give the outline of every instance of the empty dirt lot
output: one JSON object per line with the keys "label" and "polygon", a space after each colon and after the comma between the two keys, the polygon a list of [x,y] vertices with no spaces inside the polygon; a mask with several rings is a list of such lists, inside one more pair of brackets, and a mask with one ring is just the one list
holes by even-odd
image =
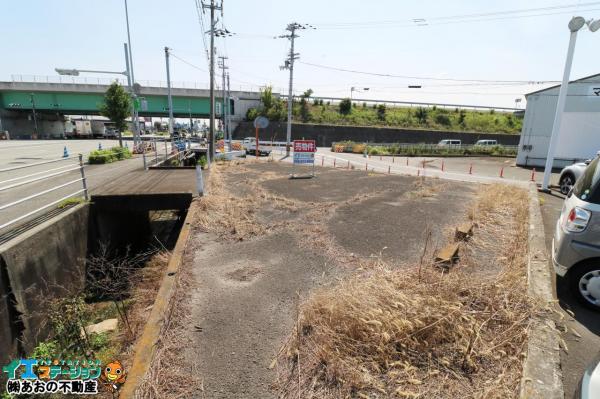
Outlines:
{"label": "empty dirt lot", "polygon": [[[377,258],[399,269],[418,262],[422,255],[431,260],[434,251],[447,243],[457,225],[467,220],[480,185],[411,177],[376,174],[353,170],[318,169],[316,179],[290,180],[291,165],[276,162],[246,163],[216,166],[211,170],[206,197],[201,200],[200,214],[189,242],[183,270],[184,288],[178,295],[173,330],[166,335],[164,350],[159,350],[159,365],[179,361],[178,371],[190,377],[180,393],[186,396],[213,398],[267,398],[279,396],[274,388],[276,361],[297,320],[300,304],[317,288],[334,284]],[[430,237],[425,256],[423,250],[428,233]]]}

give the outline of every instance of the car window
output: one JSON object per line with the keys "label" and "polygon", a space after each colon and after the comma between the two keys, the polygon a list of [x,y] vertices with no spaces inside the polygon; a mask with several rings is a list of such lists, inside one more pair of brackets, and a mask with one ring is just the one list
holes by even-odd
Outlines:
{"label": "car window", "polygon": [[573,194],[581,200],[597,204],[600,204],[600,164],[599,162],[600,158],[596,158],[590,163],[581,177],[576,182],[573,188]]}

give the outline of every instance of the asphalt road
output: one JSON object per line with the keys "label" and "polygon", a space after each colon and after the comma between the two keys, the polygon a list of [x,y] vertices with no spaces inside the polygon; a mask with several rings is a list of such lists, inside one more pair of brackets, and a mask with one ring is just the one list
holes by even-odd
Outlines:
{"label": "asphalt road", "polygon": [[[516,166],[514,158],[486,157],[406,157],[376,156],[365,158],[362,154],[340,153],[333,153],[329,147],[320,147],[315,155],[316,165],[329,167],[366,169],[379,172],[395,174],[422,175],[443,178],[449,180],[486,183],[501,182],[520,185],[529,182],[533,179],[536,183],[541,183],[543,178],[543,171],[530,169]],[[551,184],[558,184],[558,173],[552,173]],[[274,150],[274,156],[280,158],[285,153],[280,149]],[[293,158],[289,157],[286,161],[291,162]]]}
{"label": "asphalt road", "polygon": [[[0,225],[82,189],[82,182],[75,181],[82,177],[78,165],[77,153],[82,153],[85,162],[90,151],[97,149],[99,144],[104,148],[110,148],[118,143],[114,140],[49,140],[47,141],[0,141],[0,203],[0,207],[4,205],[69,182],[74,182],[61,188],[11,207],[4,209],[0,212]],[[85,165],[84,170],[88,190],[91,195],[96,192],[109,182],[134,170],[141,170],[144,166],[140,155],[130,159],[103,165]],[[65,171],[69,172],[47,179],[5,190],[1,188],[13,185],[23,181],[20,177],[27,175],[31,176],[27,180]],[[62,157],[65,145],[71,158],[63,159]],[[2,169],[30,165],[29,167],[6,171]],[[39,165],[34,164],[57,159],[58,162]],[[162,154],[162,146],[158,145],[159,155]]]}
{"label": "asphalt road", "polygon": [[[571,398],[584,371],[600,351],[600,314],[587,309],[579,304],[570,293],[565,279],[557,278],[554,282],[557,296],[564,321],[558,323],[567,327],[568,331],[562,335],[568,349],[561,351],[561,363],[565,393],[565,398]],[[558,193],[548,194],[540,193],[541,207],[545,232],[545,238],[548,254],[551,254],[551,245],[556,223],[562,207],[564,197]],[[550,261],[548,267],[553,268]]]}

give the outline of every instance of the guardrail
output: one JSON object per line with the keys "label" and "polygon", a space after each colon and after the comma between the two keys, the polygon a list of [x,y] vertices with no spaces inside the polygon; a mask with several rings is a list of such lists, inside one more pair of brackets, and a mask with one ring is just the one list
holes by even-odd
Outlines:
{"label": "guardrail", "polygon": [[83,161],[83,157],[80,153],[77,157],[68,157],[12,167],[0,169],[0,174],[29,168],[33,168],[38,166],[77,160],[78,162],[74,164],[73,163],[46,170],[15,177],[0,181],[0,192],[7,192],[11,190],[31,184],[50,180],[74,171],[79,170],[81,177],[43,190],[26,196],[0,206],[0,212],[15,206],[75,184],[81,183],[82,188],[58,199],[47,203],[36,209],[21,215],[0,225],[0,230],[10,226],[20,221],[71,198],[75,198],[83,194],[83,199],[88,200],[88,192]]}

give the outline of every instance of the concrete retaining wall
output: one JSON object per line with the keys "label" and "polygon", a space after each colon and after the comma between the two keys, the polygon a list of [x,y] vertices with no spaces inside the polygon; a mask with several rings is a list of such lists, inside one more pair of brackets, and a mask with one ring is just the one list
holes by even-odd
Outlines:
{"label": "concrete retaining wall", "polygon": [[[500,145],[519,145],[519,134],[485,133],[473,133],[392,128],[327,125],[305,124],[292,124],[292,139],[315,139],[318,146],[325,147],[331,146],[333,142],[348,140],[359,142],[392,143],[436,143],[444,139],[461,139],[463,144],[472,144],[481,139],[496,139]],[[286,141],[286,124],[279,122],[271,122],[267,128],[259,131],[260,140]],[[242,139],[246,137],[255,137],[255,130],[251,122],[240,122],[233,133],[234,139]]]}
{"label": "concrete retaining wall", "polygon": [[74,289],[83,289],[85,273],[85,259],[87,255],[89,204],[81,204],[44,223],[0,246],[0,348],[0,363],[4,364],[10,358],[14,356],[17,349],[27,351],[32,350],[37,342],[46,338],[49,332],[45,317],[49,299],[61,296]]}

